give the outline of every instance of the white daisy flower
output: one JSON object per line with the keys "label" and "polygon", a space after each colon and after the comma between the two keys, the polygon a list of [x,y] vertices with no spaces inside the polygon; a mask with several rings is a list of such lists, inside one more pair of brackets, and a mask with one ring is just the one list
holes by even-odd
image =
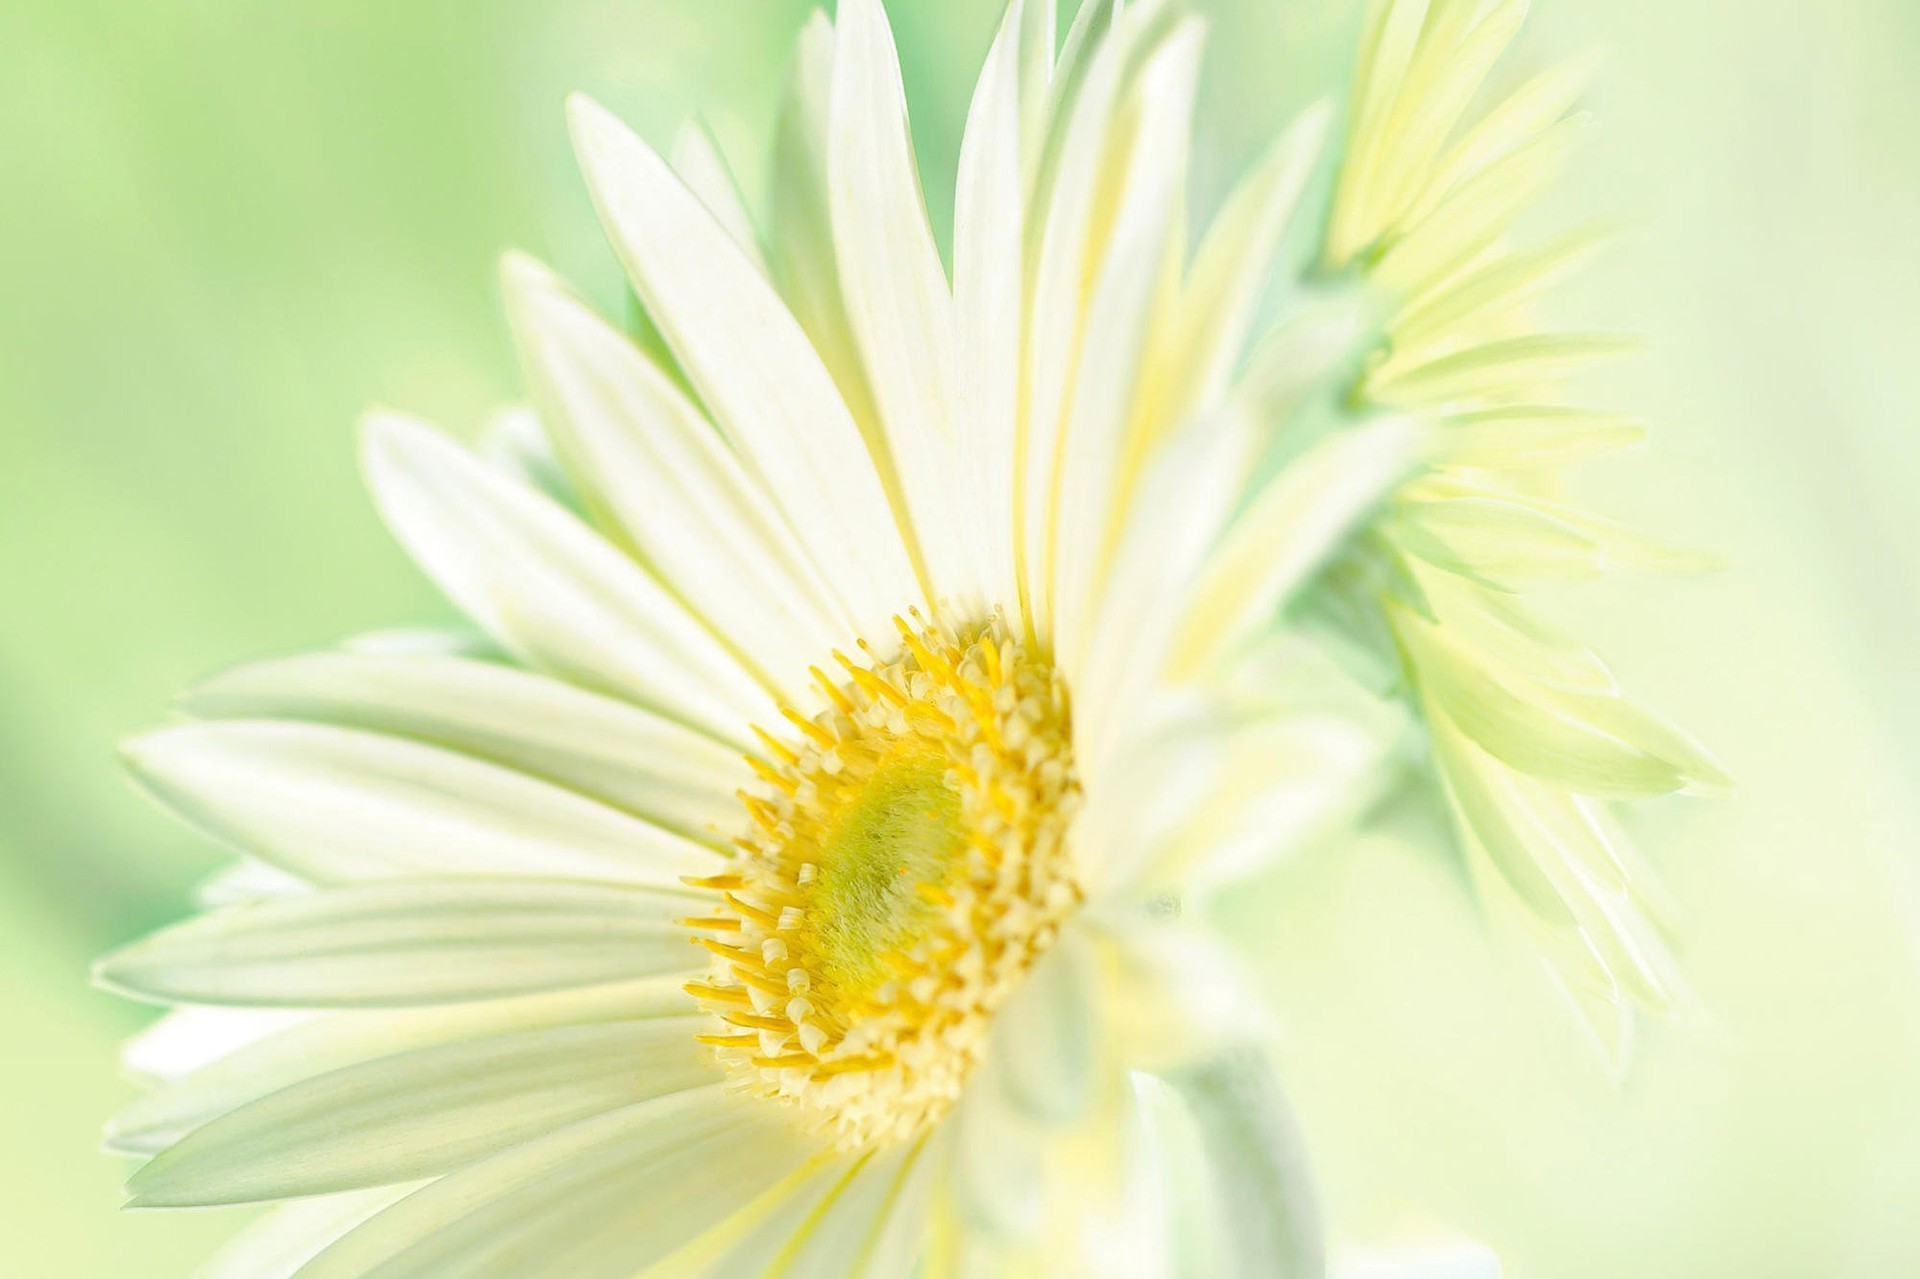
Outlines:
{"label": "white daisy flower", "polygon": [[[129,1055],[156,1087],[112,1125],[113,1146],[148,1158],[130,1184],[142,1207],[285,1201],[212,1266],[213,1276],[326,1276],[1180,1274],[1181,1239],[1202,1230],[1215,1276],[1319,1273],[1320,1241],[1292,1138],[1230,970],[1181,917],[1194,892],[1252,870],[1349,804],[1398,720],[1342,705],[1339,680],[1293,653],[1285,685],[1243,674],[1269,619],[1400,474],[1416,437],[1394,416],[1330,440],[1265,482],[1257,460],[1271,416],[1328,380],[1341,347],[1313,323],[1251,341],[1267,275],[1325,129],[1316,112],[1276,142],[1187,256],[1185,167],[1202,29],[1167,3],[1089,4],[1055,53],[1051,4],[1013,4],[979,78],[960,156],[951,284],[921,199],[894,47],[878,0],[847,0],[806,28],[779,139],[764,239],[700,133],[669,163],[593,102],[571,104],[573,134],[597,207],[652,326],[652,354],[528,259],[507,262],[506,299],[538,418],[512,417],[485,458],[388,412],[368,421],[364,465],[382,513],[421,566],[499,650],[476,656],[406,637],[238,669],[185,696],[186,721],[130,743],[129,767],[168,807],[248,854],[210,911],[105,960],[107,983],[178,1006]],[[1176,1146],[1200,1173],[1169,1185]]]}
{"label": "white daisy flower", "polygon": [[1513,907],[1608,1056],[1618,1065],[1628,1055],[1635,1005],[1666,1010],[1685,997],[1666,939],[1672,912],[1652,871],[1630,846],[1610,810],[1613,802],[1671,793],[1711,794],[1728,784],[1722,770],[1685,733],[1625,700],[1602,659],[1534,614],[1523,597],[1538,585],[1589,580],[1613,572],[1695,572],[1710,564],[1576,507],[1561,489],[1568,464],[1642,440],[1638,421],[1570,403],[1567,377],[1635,345],[1616,335],[1554,332],[1533,311],[1541,294],[1586,262],[1606,237],[1588,228],[1538,246],[1516,242],[1515,228],[1570,157],[1587,117],[1573,109],[1588,69],[1582,62],[1545,71],[1475,111],[1485,80],[1525,19],[1526,0],[1380,0],[1367,26],[1323,248],[1321,282],[1368,317],[1360,372],[1342,408],[1349,412],[1403,411],[1435,425],[1423,465],[1398,489],[1372,530],[1330,573],[1307,606],[1345,640],[1375,653],[1421,716],[1477,882],[1503,907]]}

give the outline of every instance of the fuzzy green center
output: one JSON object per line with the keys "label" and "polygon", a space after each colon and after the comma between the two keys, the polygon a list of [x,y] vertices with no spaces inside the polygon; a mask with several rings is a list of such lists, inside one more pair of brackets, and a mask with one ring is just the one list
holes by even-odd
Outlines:
{"label": "fuzzy green center", "polygon": [[890,976],[882,957],[908,949],[921,934],[934,904],[928,895],[948,879],[965,839],[960,793],[947,782],[947,761],[931,751],[917,751],[883,762],[825,831],[816,878],[809,893],[806,916],[817,971],[843,995],[856,998],[876,988]]}

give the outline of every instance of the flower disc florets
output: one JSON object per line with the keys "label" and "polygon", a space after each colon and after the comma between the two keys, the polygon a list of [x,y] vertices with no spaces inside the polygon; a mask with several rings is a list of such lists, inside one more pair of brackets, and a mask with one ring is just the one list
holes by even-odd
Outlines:
{"label": "flower disc florets", "polygon": [[688,988],[722,1024],[703,1037],[746,1091],[791,1103],[844,1149],[865,1149],[914,1136],[947,1110],[984,1050],[992,1015],[1046,949],[1081,898],[1065,839],[1078,798],[1065,687],[1051,664],[996,622],[958,632],[936,625],[901,625],[902,650],[891,659],[861,662],[836,653],[844,681],[815,670],[826,704],[813,718],[786,711],[799,736],[793,745],[763,733],[768,758],[753,761],[762,783],[742,798],[751,820],[732,871],[696,882],[719,895],[711,914],[687,921],[716,959],[711,974]]}

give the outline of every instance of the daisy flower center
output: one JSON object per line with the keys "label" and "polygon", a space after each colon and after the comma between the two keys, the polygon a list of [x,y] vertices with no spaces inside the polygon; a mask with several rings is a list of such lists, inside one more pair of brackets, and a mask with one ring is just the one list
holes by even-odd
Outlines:
{"label": "daisy flower center", "polygon": [[996,622],[961,630],[902,623],[902,651],[890,660],[837,658],[844,680],[815,671],[825,703],[813,718],[788,709],[797,744],[763,733],[768,758],[753,761],[761,783],[741,796],[751,822],[729,873],[689,882],[717,894],[710,914],[685,921],[715,958],[709,977],[687,988],[719,1022],[704,1036],[743,1090],[787,1103],[844,1149],[861,1150],[913,1137],[946,1112],[983,1052],[993,1013],[1047,948],[1081,897],[1065,842],[1078,797],[1065,688],[1051,664]]}

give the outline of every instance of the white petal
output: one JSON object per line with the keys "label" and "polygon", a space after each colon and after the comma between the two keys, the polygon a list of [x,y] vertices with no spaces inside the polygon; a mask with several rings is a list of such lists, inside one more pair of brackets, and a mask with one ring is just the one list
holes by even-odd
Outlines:
{"label": "white petal", "polygon": [[1158,443],[1141,465],[1139,479],[1128,484],[1128,507],[1084,669],[1067,671],[1077,691],[1076,746],[1086,770],[1092,771],[1129,723],[1145,724],[1139,699],[1167,676],[1166,655],[1191,606],[1168,602],[1189,600],[1221,528],[1239,507],[1260,446],[1348,357],[1363,328],[1351,306],[1312,308],[1265,339],[1226,401]]}
{"label": "white petal", "polygon": [[993,1051],[1000,1059],[999,1081],[1007,1097],[1034,1121],[1045,1123],[1064,1123],[1080,1117],[1088,1105],[1095,1078],[1094,1061],[1100,1046],[1094,958],[1075,930],[1067,930],[1041,960],[995,1018]]}
{"label": "white petal", "polygon": [[736,178],[705,122],[687,121],[677,133],[671,153],[673,168],[687,186],[701,201],[763,275],[767,274],[751,217],[747,211]]}
{"label": "white petal", "polygon": [[[960,151],[954,213],[954,306],[961,420],[970,438],[966,453],[972,462],[974,537],[988,600],[1008,610],[1020,599],[1014,554],[1015,429],[1023,317],[1023,236],[1025,192],[1022,165],[1023,70],[1032,66],[1030,14],[1042,13],[1051,27],[1052,4],[1014,0],[1007,10],[979,78],[971,103]],[[1052,51],[1049,37],[1042,64],[1050,67]]]}
{"label": "white petal", "polygon": [[1087,920],[1084,930],[1101,957],[1097,1000],[1107,1017],[1112,1054],[1130,1070],[1165,1073],[1206,1063],[1237,1045],[1264,1038],[1273,1031],[1271,1012],[1262,996],[1251,987],[1245,965],[1208,932],[1176,920],[1146,915],[1137,907],[1124,913],[1108,912]]}
{"label": "white petal", "polygon": [[[1089,832],[1100,831],[1109,855],[1092,871],[1101,890],[1143,897],[1172,889],[1193,892],[1218,887],[1251,875],[1362,808],[1375,795],[1378,767],[1394,738],[1391,715],[1373,723],[1327,712],[1281,714],[1226,730],[1211,727],[1169,734],[1162,741],[1143,747],[1138,758],[1088,794]],[[1146,813],[1136,795],[1150,793],[1157,787],[1165,789]]]}
{"label": "white petal", "polygon": [[873,1271],[869,1260],[907,1175],[922,1147],[920,1142],[875,1153],[863,1161],[792,1244],[780,1261],[768,1270],[765,1279],[843,1279],[864,1274],[901,1274],[897,1271]]}
{"label": "white petal", "polygon": [[1385,229],[1384,202],[1378,195],[1380,160],[1391,117],[1428,12],[1428,0],[1375,0],[1359,55],[1348,144],[1340,165],[1325,250],[1327,261],[1336,268],[1345,266],[1356,254],[1369,247]]}
{"label": "white petal", "polygon": [[96,977],[128,992],[175,1002],[309,1007],[414,1005],[492,998],[698,969],[677,919],[698,909],[699,898],[603,884],[541,879],[442,878],[359,885],[240,905],[195,917],[119,950],[98,963]]}
{"label": "white petal", "polygon": [[1439,621],[1459,635],[1465,644],[1500,668],[1512,670],[1528,680],[1591,692],[1615,692],[1618,686],[1610,670],[1598,656],[1534,614],[1515,596],[1489,589],[1451,573],[1433,571],[1417,564],[1412,567],[1416,584]]}
{"label": "white petal", "polygon": [[201,908],[211,908],[267,898],[287,897],[310,891],[311,886],[306,880],[251,857],[242,856],[229,866],[213,874],[195,887],[194,903]]}
{"label": "white petal", "polygon": [[1256,311],[1282,240],[1323,147],[1332,113],[1323,103],[1306,112],[1278,138],[1255,168],[1242,179],[1209,227],[1183,283],[1177,307],[1164,316],[1155,337],[1142,402],[1153,419],[1142,443],[1158,438],[1195,410],[1210,405],[1226,391],[1234,366],[1244,354]]}
{"label": "white petal", "polygon": [[319,1017],[307,1016],[276,1033],[260,1036],[135,1101],[108,1126],[108,1143],[114,1149],[140,1153],[155,1152],[217,1116],[304,1079],[369,1060],[441,1044],[542,1027],[648,1017],[684,1017],[689,1002],[678,978],[658,979],[479,1003],[404,1010],[354,1011]]}
{"label": "white petal", "polygon": [[698,1016],[530,1029],[399,1054],[317,1076],[249,1103],[188,1134],[139,1169],[129,1181],[132,1206],[177,1206],[251,1202],[327,1193],[443,1175],[577,1121],[713,1081],[716,1070],[694,1038]]}
{"label": "white petal", "polygon": [[1428,287],[1469,262],[1500,239],[1558,175],[1573,152],[1588,118],[1577,114],[1562,121],[1460,185],[1387,252],[1376,268],[1376,278],[1392,287],[1413,291]]}
{"label": "white petal", "polygon": [[460,627],[414,627],[388,629],[349,636],[340,642],[341,651],[364,655],[421,657],[426,656],[462,657],[480,661],[501,662],[511,660],[510,655],[478,631]]}
{"label": "white petal", "polygon": [[1390,323],[1389,344],[1396,353],[1446,341],[1469,325],[1506,314],[1581,268],[1609,238],[1604,230],[1586,227],[1541,248],[1500,253],[1487,262],[1408,301]]}
{"label": "white petal", "polygon": [[382,514],[419,563],[458,606],[529,663],[593,686],[618,692],[726,741],[745,746],[750,722],[771,722],[777,711],[765,692],[691,615],[640,568],[550,499],[518,485],[435,432],[405,418],[378,414],[365,424],[364,464]]}
{"label": "white petal", "polygon": [[1072,94],[1072,111],[1058,137],[1058,152],[1041,174],[1042,209],[1027,233],[1040,245],[1031,288],[1030,326],[1026,337],[1026,397],[1016,448],[1022,498],[1018,511],[1023,594],[1031,623],[1042,637],[1052,637],[1052,547],[1057,526],[1063,450],[1078,355],[1090,316],[1087,266],[1102,245],[1096,239],[1108,209],[1101,203],[1108,175],[1109,141],[1118,125],[1118,110],[1139,50],[1164,33],[1164,6],[1149,4],[1115,18],[1114,33],[1084,53],[1084,70],[1073,49],[1086,49],[1094,28],[1085,9],[1075,25],[1083,44],[1071,32],[1056,92]]}
{"label": "white petal", "polygon": [[837,11],[837,38],[829,104],[828,189],[834,251],[847,318],[878,407],[889,460],[905,503],[908,526],[936,599],[967,612],[981,607],[979,578],[965,534],[964,486],[955,486],[954,362],[952,300],[922,197],[896,52],[880,0],[844,0]]}
{"label": "white petal", "polygon": [[216,676],[184,695],[180,709],[197,717],[313,720],[440,745],[565,787],[701,842],[718,843],[739,820],[738,788],[752,775],[738,752],[706,736],[628,703],[504,665],[452,657],[371,656],[348,653],[317,653],[251,664]]}
{"label": "white petal", "polygon": [[617,1279],[633,1276],[742,1207],[802,1164],[814,1151],[778,1116],[717,1086],[662,1097],[581,1122],[437,1181],[384,1212],[331,1248],[300,1272],[300,1279],[419,1279],[456,1274],[468,1279]]}
{"label": "white petal", "polygon": [[1511,154],[1558,121],[1575,104],[1594,67],[1591,56],[1547,70],[1522,85],[1457,140],[1437,164],[1426,196],[1408,212],[1404,222],[1409,226],[1427,220],[1439,204],[1453,194],[1461,184]]}
{"label": "white petal", "polygon": [[848,320],[835,254],[828,190],[828,114],[837,38],[832,22],[817,8],[809,17],[798,38],[777,125],[770,177],[769,251],[773,278],[783,299],[828,370],[874,456],[885,454],[885,441],[871,386]]}
{"label": "white petal", "polygon": [[1443,428],[1430,442],[1429,455],[1439,466],[1524,469],[1560,465],[1644,442],[1647,434],[1645,424],[1630,415],[1594,412],[1555,406],[1516,405],[1449,415]]}
{"label": "white petal", "polygon": [[1374,191],[1382,220],[1390,226],[1424,193],[1437,155],[1487,74],[1516,34],[1527,9],[1526,0],[1497,0],[1489,5],[1434,5],[1382,140]]}
{"label": "white petal", "polygon": [[772,493],[829,583],[842,594],[863,630],[874,634],[921,596],[879,474],[841,395],[792,316],[720,227],[651,149],[599,106],[577,96],[569,102],[576,149],[608,232],[638,292],[718,423],[765,488]]}
{"label": "white petal", "polygon": [[1490,403],[1539,384],[1554,382],[1590,364],[1635,354],[1642,345],[1637,339],[1607,334],[1530,333],[1517,337],[1506,337],[1433,356],[1428,350],[1397,351],[1366,376],[1366,393],[1384,403],[1399,405]]}
{"label": "white petal", "polygon": [[525,256],[511,255],[502,266],[506,292],[523,363],[567,457],[571,458],[591,500],[652,570],[790,701],[807,685],[806,666],[846,640],[852,619],[837,614],[833,595],[803,552],[779,510],[684,393],[625,336],[608,324],[548,270]]}
{"label": "white petal", "polygon": [[195,1272],[194,1279],[289,1279],[299,1268],[336,1239],[417,1188],[416,1182],[310,1198],[276,1206],[232,1239],[205,1266]]}
{"label": "white petal", "polygon": [[686,1245],[646,1275],[646,1279],[732,1279],[738,1275],[765,1279],[774,1263],[794,1245],[859,1164],[854,1157],[813,1162],[776,1185],[721,1224]]}
{"label": "white petal", "polygon": [[948,1123],[953,1127],[952,1192],[958,1213],[969,1227],[1005,1238],[1030,1239],[1044,1224],[1045,1131],[1017,1110],[1003,1085],[1004,1072],[997,1058],[990,1056],[976,1070]]}
{"label": "white petal", "polygon": [[1434,744],[1459,820],[1524,902],[1550,926],[1579,929],[1596,957],[1626,992],[1655,1010],[1669,1008],[1683,997],[1677,964],[1639,901],[1643,893],[1660,894],[1637,862],[1630,868],[1617,835],[1599,812],[1597,802],[1547,786],[1505,767],[1462,738],[1451,724],[1442,718],[1433,725]]}
{"label": "white petal", "polygon": [[1411,462],[1418,435],[1410,421],[1391,418],[1340,434],[1287,466],[1257,496],[1232,527],[1193,588],[1169,660],[1173,678],[1188,680],[1272,619],[1289,595],[1340,546],[1350,530],[1378,501]]}
{"label": "white petal", "polygon": [[923,1141],[896,1188],[877,1234],[873,1239],[859,1279],[892,1279],[896,1276],[913,1274],[918,1260],[924,1251],[935,1197],[943,1189],[950,1162],[951,1126],[943,1126]]}
{"label": "white petal", "polygon": [[[1042,133],[1048,123],[1049,89],[1053,74],[1057,32],[1056,6],[1036,0],[1013,0],[1007,11],[1016,15],[1019,28],[1017,38],[1019,55],[1016,66],[1019,134],[1017,141],[1023,172],[1029,172],[1027,165],[1037,165],[1041,149]],[[1102,7],[1103,0],[1091,0],[1080,8],[1082,13]]]}
{"label": "white petal", "polygon": [[480,456],[495,464],[526,486],[542,493],[576,514],[583,513],[583,504],[539,419],[530,409],[514,408],[495,414],[483,432],[478,450]]}
{"label": "white petal", "polygon": [[1233,404],[1166,440],[1145,467],[1116,549],[1108,586],[1082,668],[1064,670],[1075,693],[1075,750],[1084,777],[1095,777],[1132,738],[1153,727],[1146,714],[1148,700],[1166,672],[1166,657],[1184,610],[1169,603],[1185,599],[1244,485],[1259,434],[1257,422],[1238,404]]}
{"label": "white petal", "polygon": [[1698,744],[1671,725],[1614,694],[1581,692],[1527,682],[1514,671],[1495,673],[1448,632],[1396,606],[1390,618],[1418,671],[1423,691],[1474,743],[1514,768],[1581,794],[1612,799],[1686,791],[1714,793],[1730,784],[1726,775]]}
{"label": "white petal", "polygon": [[1097,610],[1119,517],[1119,478],[1154,312],[1171,304],[1170,266],[1185,249],[1177,240],[1182,225],[1191,118],[1203,41],[1201,23],[1191,20],[1176,28],[1146,61],[1123,106],[1120,126],[1132,135],[1117,161],[1125,184],[1113,197],[1102,262],[1094,276],[1059,462],[1058,499],[1049,564],[1056,648],[1074,666],[1089,640],[1085,630]]}
{"label": "white petal", "polygon": [[1221,1219],[1227,1230],[1225,1267],[1217,1279],[1315,1279],[1325,1273],[1325,1244],[1302,1140],[1292,1115],[1271,1076],[1271,1065],[1250,1049],[1242,1049],[1205,1066],[1184,1068],[1166,1076],[1192,1115],[1211,1174],[1209,1187],[1222,1206]]}
{"label": "white petal", "polygon": [[169,1011],[123,1045],[122,1064],[130,1074],[149,1082],[174,1081],[272,1035],[312,1019],[314,1014],[303,1010],[208,1008],[189,1007]]}
{"label": "white petal", "polygon": [[201,829],[306,878],[326,883],[427,873],[562,875],[674,887],[683,875],[710,873],[717,861],[710,850],[595,801],[507,768],[409,740],[328,725],[265,720],[187,723],[146,734],[123,747],[130,771],[157,797]]}

